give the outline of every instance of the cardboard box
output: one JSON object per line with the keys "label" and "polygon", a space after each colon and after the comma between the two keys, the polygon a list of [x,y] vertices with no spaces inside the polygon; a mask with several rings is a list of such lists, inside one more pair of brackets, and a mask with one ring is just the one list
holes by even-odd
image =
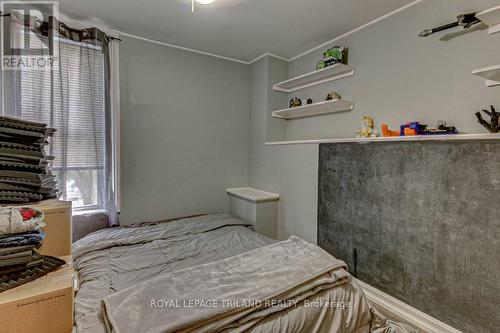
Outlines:
{"label": "cardboard box", "polygon": [[40,254],[58,257],[70,256],[72,247],[72,202],[53,199],[51,200],[46,200],[35,203],[10,205],[0,205],[4,207],[32,207],[43,211],[45,215],[44,220],[47,226],[41,229],[46,233],[46,237],[42,242],[42,246],[36,250]]}
{"label": "cardboard box", "polygon": [[73,299],[74,273],[70,257],[61,258],[70,263],[49,274],[34,281],[4,292],[0,294],[0,333],[71,333],[73,324]]}
{"label": "cardboard box", "polygon": [[46,233],[46,237],[42,243],[42,247],[36,251],[41,254],[59,257],[67,256],[71,255],[72,241],[72,205],[71,201],[47,200],[31,205],[33,207],[42,210],[45,215],[44,221],[47,226],[41,229]]}

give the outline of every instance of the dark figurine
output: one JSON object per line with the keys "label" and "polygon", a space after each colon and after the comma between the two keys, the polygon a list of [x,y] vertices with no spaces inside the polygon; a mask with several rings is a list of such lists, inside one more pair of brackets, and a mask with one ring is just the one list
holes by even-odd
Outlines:
{"label": "dark figurine", "polygon": [[482,111],[488,115],[491,119],[490,123],[489,123],[485,120],[483,118],[480,112],[477,112],[476,115],[478,122],[490,132],[492,133],[496,133],[500,132],[500,127],[499,123],[500,113],[496,112],[496,110],[493,105],[492,107],[491,105],[491,112],[487,110],[483,109]]}
{"label": "dark figurine", "polygon": [[300,99],[296,97],[290,100],[289,105],[290,108],[302,106],[302,103]]}

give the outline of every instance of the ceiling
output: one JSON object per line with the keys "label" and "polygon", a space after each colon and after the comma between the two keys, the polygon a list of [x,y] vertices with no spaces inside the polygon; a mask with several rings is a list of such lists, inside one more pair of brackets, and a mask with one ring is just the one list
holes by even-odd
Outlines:
{"label": "ceiling", "polygon": [[236,59],[244,61],[249,61],[267,52],[287,58],[291,58],[325,42],[352,30],[408,4],[415,0],[216,0],[212,5],[197,5],[194,13],[191,12],[191,0],[60,0],[59,5],[62,13],[74,19],[96,22],[116,30],[137,36]]}

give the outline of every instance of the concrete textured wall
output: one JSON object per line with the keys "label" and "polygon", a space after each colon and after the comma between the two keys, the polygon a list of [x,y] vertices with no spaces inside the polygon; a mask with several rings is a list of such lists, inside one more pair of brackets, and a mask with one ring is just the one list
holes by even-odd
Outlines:
{"label": "concrete textured wall", "polygon": [[496,332],[500,326],[498,306],[500,302],[500,216],[497,210],[500,190],[500,142],[430,142],[351,144],[321,144],[319,155],[318,216],[318,244],[335,256],[347,262],[351,273],[356,272],[359,279],[465,332],[482,333]]}
{"label": "concrete textured wall", "polygon": [[121,175],[122,191],[120,220],[122,224],[202,213],[227,212],[226,188],[246,185],[248,180],[249,134],[249,66],[130,38],[125,38],[120,48],[121,108]]}

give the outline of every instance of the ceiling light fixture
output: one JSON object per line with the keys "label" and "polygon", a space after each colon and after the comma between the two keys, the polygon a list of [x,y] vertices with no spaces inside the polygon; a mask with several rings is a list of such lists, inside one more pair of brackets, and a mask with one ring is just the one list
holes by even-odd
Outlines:
{"label": "ceiling light fixture", "polygon": [[195,8],[195,2],[196,2],[203,5],[207,5],[211,4],[216,0],[192,0],[192,12],[194,12]]}

